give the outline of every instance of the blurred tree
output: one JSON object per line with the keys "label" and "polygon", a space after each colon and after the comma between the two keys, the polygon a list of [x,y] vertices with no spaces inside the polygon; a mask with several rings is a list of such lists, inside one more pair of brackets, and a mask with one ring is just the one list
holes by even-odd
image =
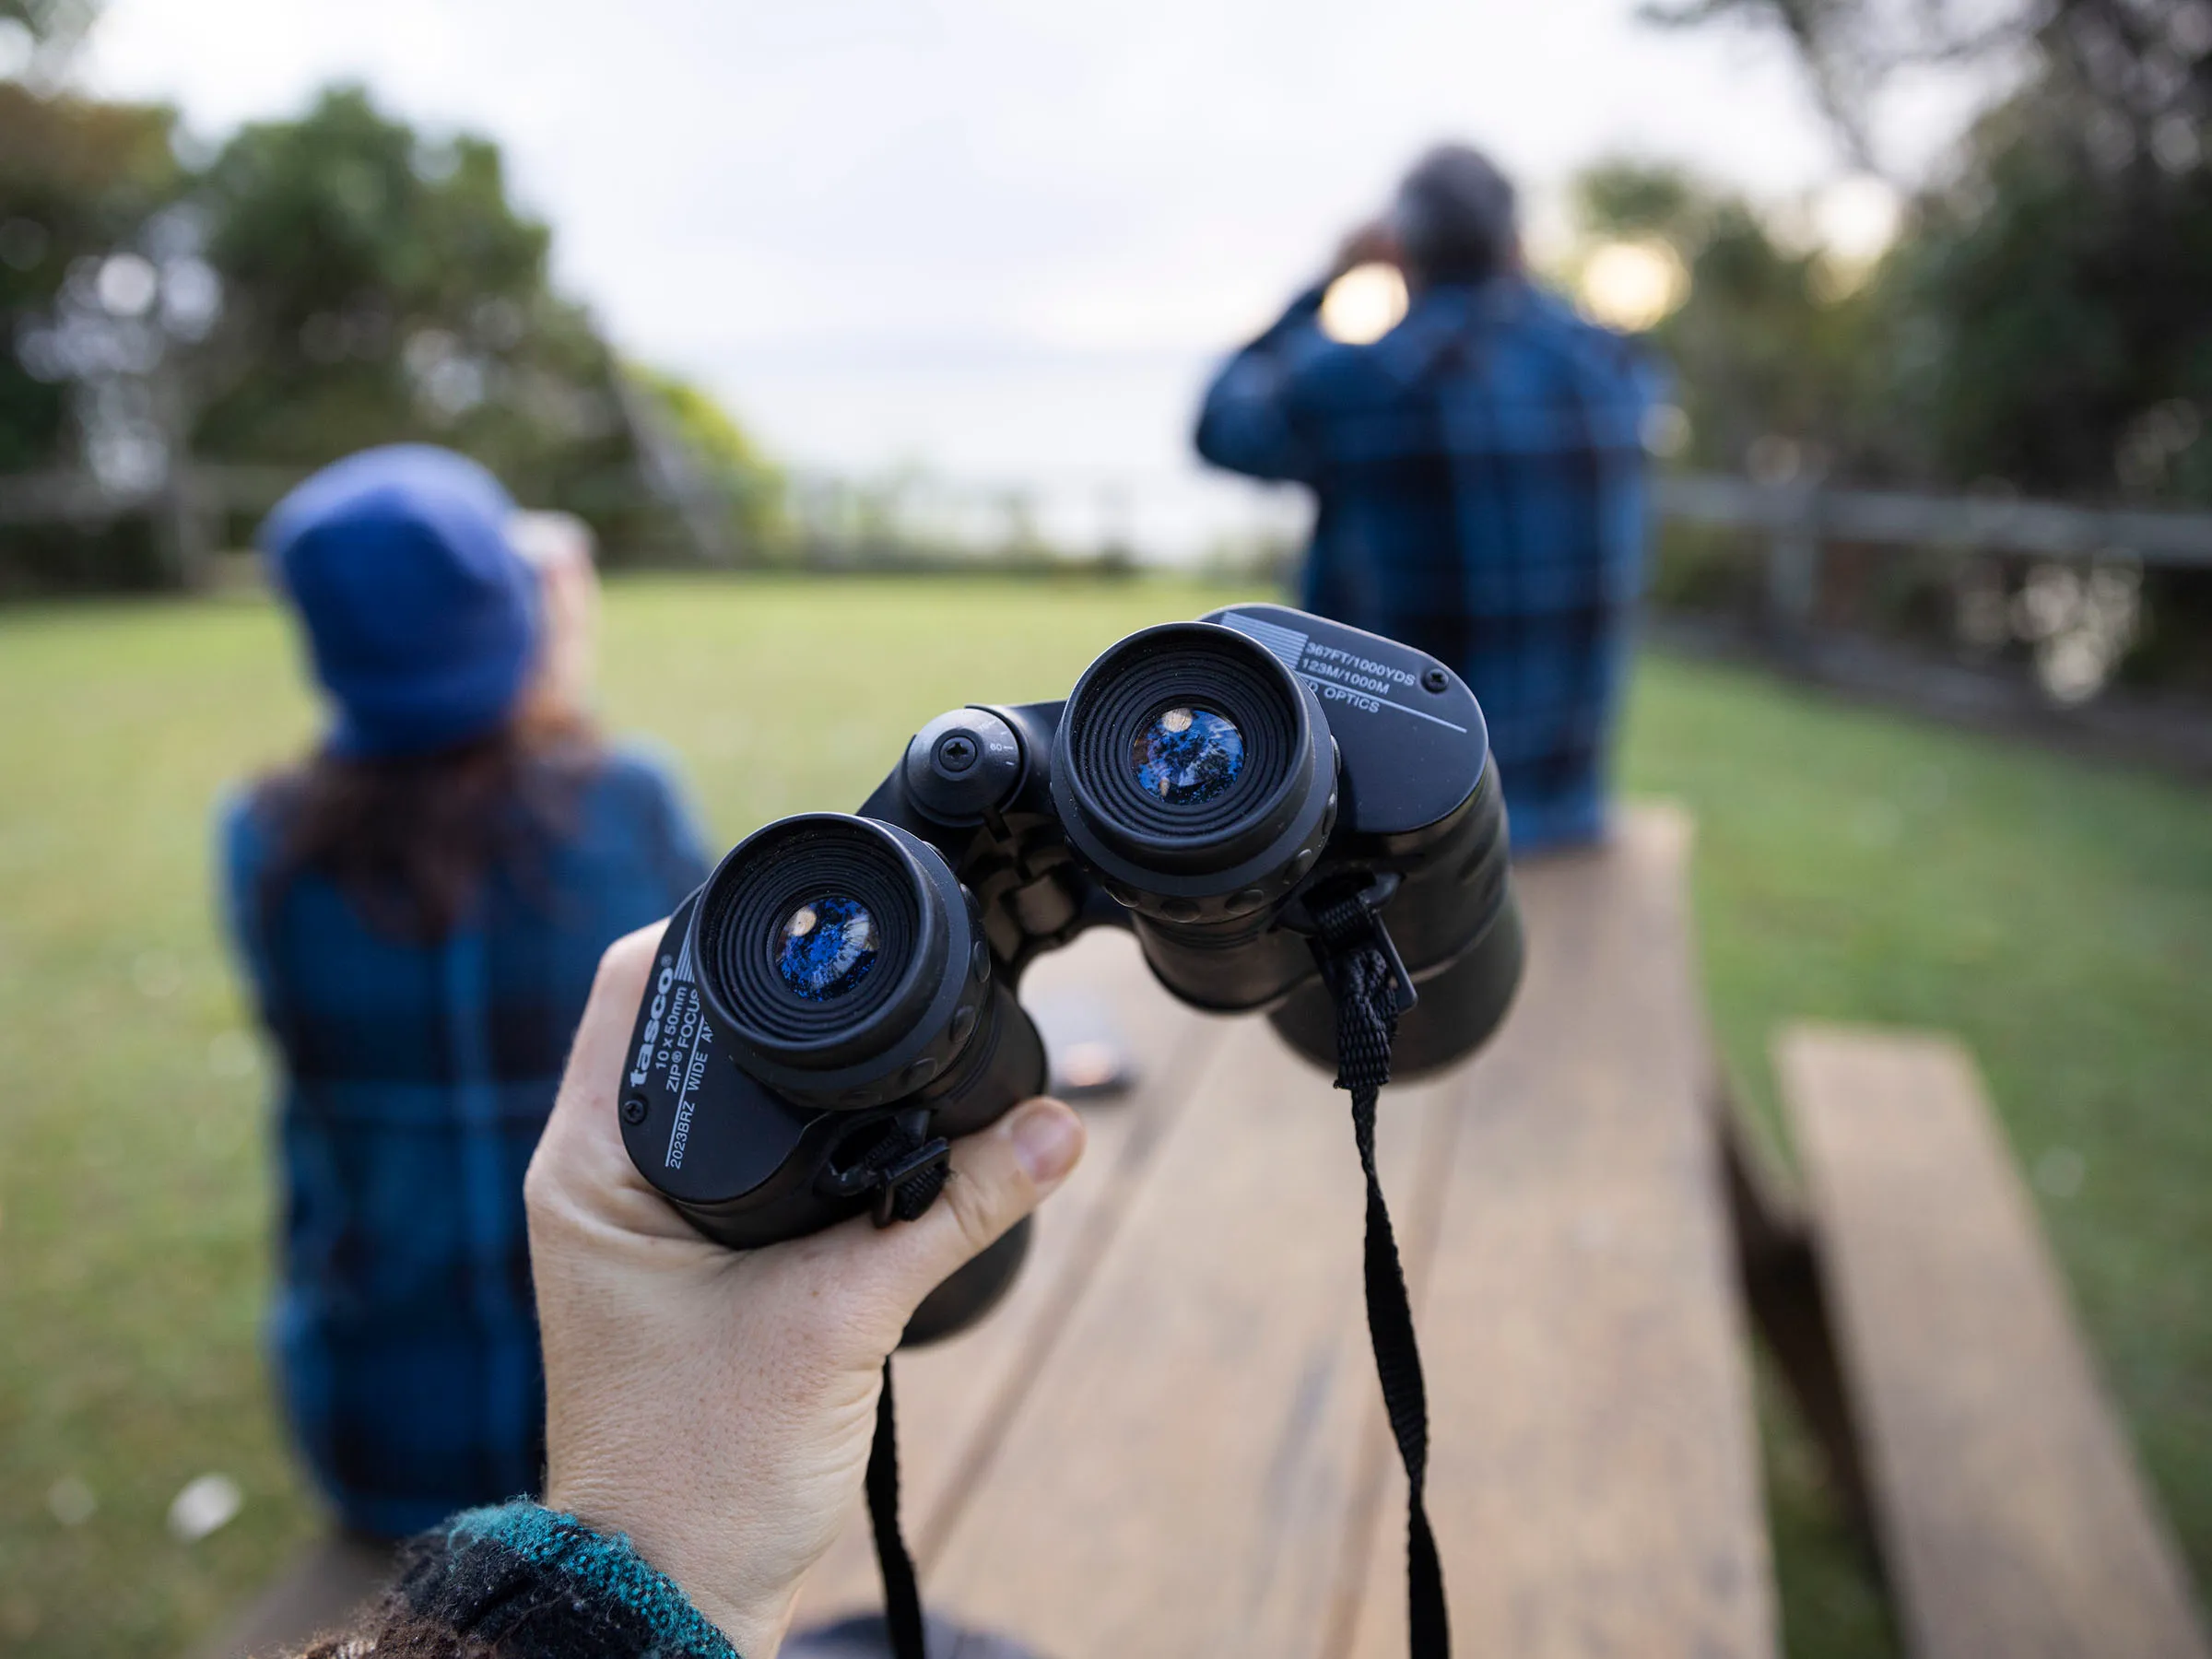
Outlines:
{"label": "blurred tree", "polygon": [[443,442],[484,459],[527,501],[582,513],[618,556],[665,535],[643,500],[633,440],[622,412],[615,359],[583,310],[555,294],[547,276],[550,231],[512,206],[497,146],[471,135],[434,142],[381,113],[360,88],[330,89],[301,120],[247,125],[220,150],[194,195],[205,227],[206,256],[224,284],[225,321],[203,355],[193,449],[201,456],[312,465],[370,443],[415,439]]}
{"label": "blurred tree", "polygon": [[709,391],[679,374],[632,364],[626,369],[631,382],[651,403],[658,420],[681,448],[704,491],[726,520],[726,539],[737,558],[746,563],[774,562],[792,551],[794,533],[790,516],[788,481],[784,474]]}
{"label": "blurred tree", "polygon": [[2016,98],[1978,124],[1953,174],[1921,198],[1915,232],[1889,263],[1881,295],[1898,344],[1897,411],[1926,434],[1928,453],[1942,472],[1964,478],[1993,477],[2031,491],[2212,504],[2212,445],[2204,441],[2204,418],[2212,400],[2212,171],[2192,147],[2186,166],[2105,146],[2118,127],[2100,127],[2065,89],[2045,87]]}
{"label": "blurred tree", "polygon": [[142,226],[183,189],[186,181],[171,147],[174,113],[160,107],[98,103],[65,96],[43,96],[17,82],[0,79],[0,338],[14,348],[0,356],[0,473],[61,462],[70,451],[72,348],[88,348],[94,342],[63,337],[53,326],[65,288],[73,280],[95,300],[100,269],[109,255],[131,248]]}
{"label": "blurred tree", "polygon": [[25,60],[25,69],[42,76],[65,64],[83,40],[100,11],[100,0],[0,0],[0,44],[10,32],[18,35],[28,49],[19,53]]}
{"label": "blurred tree", "polygon": [[[1994,13],[1979,0],[1687,0],[1645,14],[1678,26],[1734,18],[1778,28],[1796,45],[1825,108],[1855,156],[1877,165],[1881,97],[1901,75],[1945,65],[2010,82],[2013,89],[1976,123],[1948,167],[1919,193],[1912,224],[1869,299],[1888,374],[1861,442],[1932,484],[1985,484],[2042,494],[2212,506],[2212,0],[2018,0]],[[2212,685],[2212,575],[2166,570],[2146,577],[2131,674]]]}
{"label": "blurred tree", "polygon": [[[381,113],[360,89],[333,88],[300,119],[243,127],[197,175],[177,161],[173,112],[42,93],[0,78],[0,474],[80,463],[125,497],[161,484],[177,456],[307,468],[373,442],[438,441],[483,458],[526,503],[569,509],[592,522],[612,559],[724,545],[731,535],[700,534],[699,476],[740,547],[759,551],[782,532],[782,478],[732,420],[694,386],[662,376],[645,392],[629,381],[586,312],[550,287],[547,228],[514,209],[496,146],[468,135],[437,142]],[[187,566],[135,521],[99,540],[61,525],[49,537],[15,537],[0,567],[0,585],[141,582],[182,576]],[[64,0],[0,0],[0,27],[59,40],[90,13]],[[110,546],[131,543],[125,573]]]}
{"label": "blurred tree", "polygon": [[1734,21],[1776,30],[1788,39],[1803,64],[1821,108],[1863,169],[1884,172],[1875,123],[1875,105],[1897,77],[1912,70],[1970,64],[2021,50],[2033,38],[2041,14],[2076,0],[2013,0],[1994,10],[1983,0],[1647,0],[1640,14],[1648,21],[1676,29]]}
{"label": "blurred tree", "polygon": [[[176,307],[159,303],[159,268],[147,252],[189,182],[171,147],[174,115],[159,107],[104,104],[42,89],[36,76],[0,81],[0,474],[53,469],[84,459],[139,479],[162,458],[161,429],[147,371],[162,359],[171,323],[191,324]],[[17,524],[0,541],[0,589],[147,586],[173,576],[173,564],[151,525],[142,518],[110,524]]]}
{"label": "blurred tree", "polygon": [[1655,238],[1672,246],[1689,276],[1686,298],[1653,330],[1651,337],[1675,369],[1675,401],[1688,418],[1685,458],[1693,465],[1727,471],[1750,471],[1779,482],[1802,471],[1824,471],[1839,453],[1868,464],[1862,412],[1877,393],[1865,347],[1872,322],[1865,289],[1828,254],[1787,246],[1743,197],[1675,168],[1617,159],[1585,171],[1572,185],[1573,212],[1585,236],[1596,240]]}
{"label": "blurred tree", "polygon": [[1913,223],[1873,295],[1894,371],[1881,425],[1912,431],[1921,471],[1934,482],[1993,478],[2035,492],[2212,501],[2212,448],[2204,431],[2212,399],[2212,5],[2206,0],[2018,0],[1995,13],[1978,0],[1692,0],[1645,14],[1677,27],[1735,18],[1777,27],[1796,45],[1827,112],[1856,157],[1876,163],[1881,96],[1901,75],[1946,65],[2010,79],[2015,88],[1977,122],[1948,167],[1918,194]]}

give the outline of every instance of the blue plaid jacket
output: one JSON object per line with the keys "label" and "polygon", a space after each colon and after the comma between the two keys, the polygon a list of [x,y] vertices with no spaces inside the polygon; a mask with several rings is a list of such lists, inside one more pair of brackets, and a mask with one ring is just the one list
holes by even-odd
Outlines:
{"label": "blue plaid jacket", "polygon": [[312,873],[287,882],[273,906],[261,900],[276,836],[265,805],[243,795],[226,805],[220,830],[229,923],[283,1069],[277,1126],[283,1192],[278,1294],[270,1329],[283,1397],[306,1460],[347,1525],[397,1538],[464,1509],[536,1489],[543,1472],[543,1382],[528,1264],[521,1187],[605,946],[668,912],[706,874],[700,840],[668,776],[649,760],[612,753],[587,777],[576,799],[573,832],[524,880],[495,871],[467,923],[436,945],[400,942],[369,929],[332,884]]}
{"label": "blue plaid jacket", "polygon": [[1646,532],[1646,476],[1641,428],[1658,384],[1648,360],[1624,338],[1583,321],[1562,303],[1518,277],[1425,291],[1397,327],[1370,347],[1332,343],[1317,327],[1322,288],[1303,293],[1274,326],[1230,359],[1207,391],[1195,439],[1200,454],[1219,466],[1265,478],[1304,482],[1316,492],[1317,514],[1304,573],[1304,608],[1421,648],[1459,668],[1484,709],[1519,852],[1593,838],[1603,832],[1606,751],[1625,675]]}

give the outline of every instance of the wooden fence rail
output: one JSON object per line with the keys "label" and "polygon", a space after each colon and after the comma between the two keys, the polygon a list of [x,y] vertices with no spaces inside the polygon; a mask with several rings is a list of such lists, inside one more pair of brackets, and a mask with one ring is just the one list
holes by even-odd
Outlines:
{"label": "wooden fence rail", "polygon": [[32,525],[100,527],[120,519],[142,516],[150,519],[168,578],[180,587],[200,586],[206,575],[208,557],[221,541],[223,519],[231,512],[260,513],[271,508],[304,474],[298,469],[277,466],[204,465],[173,470],[165,480],[142,488],[115,489],[86,472],[60,470],[0,477],[0,529]]}
{"label": "wooden fence rail", "polygon": [[[1764,485],[1728,476],[1665,474],[1657,478],[1656,512],[1665,523],[1763,533],[1767,537],[1767,590],[1770,612],[1778,623],[1802,625],[1811,619],[1823,544],[1847,542],[1912,548],[2000,552],[2061,560],[2124,555],[2149,566],[2212,568],[2212,513],[2080,507],[2041,500],[1827,488],[1817,484]],[[84,472],[57,472],[0,477],[0,525],[98,524],[141,513],[153,516],[180,581],[194,579],[225,514],[263,512],[301,475],[297,470],[272,466],[202,465],[177,471],[164,483],[140,489],[112,490]]]}
{"label": "wooden fence rail", "polygon": [[2149,566],[2212,568],[2212,513],[2127,509],[2094,509],[2029,500],[1825,488],[1816,485],[1760,485],[1745,479],[1712,475],[1662,475],[1657,483],[1657,510],[1664,522],[1766,533],[1766,597],[1770,620],[1788,630],[1809,626],[1818,594],[1821,547],[1830,541],[1914,548],[1995,552],[2060,559],[2125,556]]}

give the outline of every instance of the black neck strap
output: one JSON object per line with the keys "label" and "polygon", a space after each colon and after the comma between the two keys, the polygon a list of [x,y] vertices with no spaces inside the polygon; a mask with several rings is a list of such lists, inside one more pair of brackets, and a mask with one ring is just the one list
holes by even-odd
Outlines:
{"label": "black neck strap", "polygon": [[[1335,1086],[1349,1091],[1355,1139],[1366,1182],[1364,1277],[1368,1324],[1387,1418],[1408,1478],[1407,1595],[1410,1659],[1449,1659],[1450,1637],[1441,1562],[1425,1509],[1428,1427],[1424,1383],[1406,1283],[1376,1164],[1375,1132],[1379,1089],[1389,1081],[1391,1053],[1400,1010],[1412,1004],[1413,991],[1372,908],[1358,894],[1312,907],[1319,933],[1317,954],[1336,1006],[1339,1071]],[[896,1434],[890,1362],[887,1359],[865,1484],[867,1502],[885,1592],[886,1624],[893,1659],[927,1659],[916,1576],[900,1525]],[[933,1185],[921,1207],[936,1195]]]}
{"label": "black neck strap", "polygon": [[891,1363],[888,1356],[884,1367],[873,1441],[865,1477],[865,1494],[884,1592],[887,1632],[893,1659],[925,1659],[924,1627],[915,1571],[900,1524],[899,1476]]}
{"label": "black neck strap", "polygon": [[1368,1322],[1385,1410],[1408,1479],[1407,1574],[1409,1652],[1413,1659],[1448,1659],[1450,1645],[1446,1600],[1439,1555],[1425,1508],[1428,1426],[1424,1382],[1407,1288],[1377,1167],[1375,1134],[1379,1089],[1389,1081],[1392,1049],[1401,1008],[1411,1006],[1413,989],[1371,909],[1356,895],[1312,908],[1321,934],[1324,974],[1336,1004],[1339,1072],[1335,1084],[1349,1092],[1355,1139],[1366,1182],[1364,1277]]}

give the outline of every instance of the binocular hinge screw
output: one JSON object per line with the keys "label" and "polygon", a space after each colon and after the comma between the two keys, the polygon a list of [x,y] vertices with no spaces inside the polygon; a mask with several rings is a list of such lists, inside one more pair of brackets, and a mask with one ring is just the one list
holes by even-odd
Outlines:
{"label": "binocular hinge screw", "polygon": [[624,1100],[621,1106],[621,1112],[625,1121],[633,1125],[641,1124],[647,1118],[649,1112],[648,1103],[643,1097],[633,1095]]}
{"label": "binocular hinge screw", "polygon": [[1442,668],[1430,668],[1422,675],[1420,682],[1424,689],[1433,693],[1441,693],[1449,688],[1449,677]]}

